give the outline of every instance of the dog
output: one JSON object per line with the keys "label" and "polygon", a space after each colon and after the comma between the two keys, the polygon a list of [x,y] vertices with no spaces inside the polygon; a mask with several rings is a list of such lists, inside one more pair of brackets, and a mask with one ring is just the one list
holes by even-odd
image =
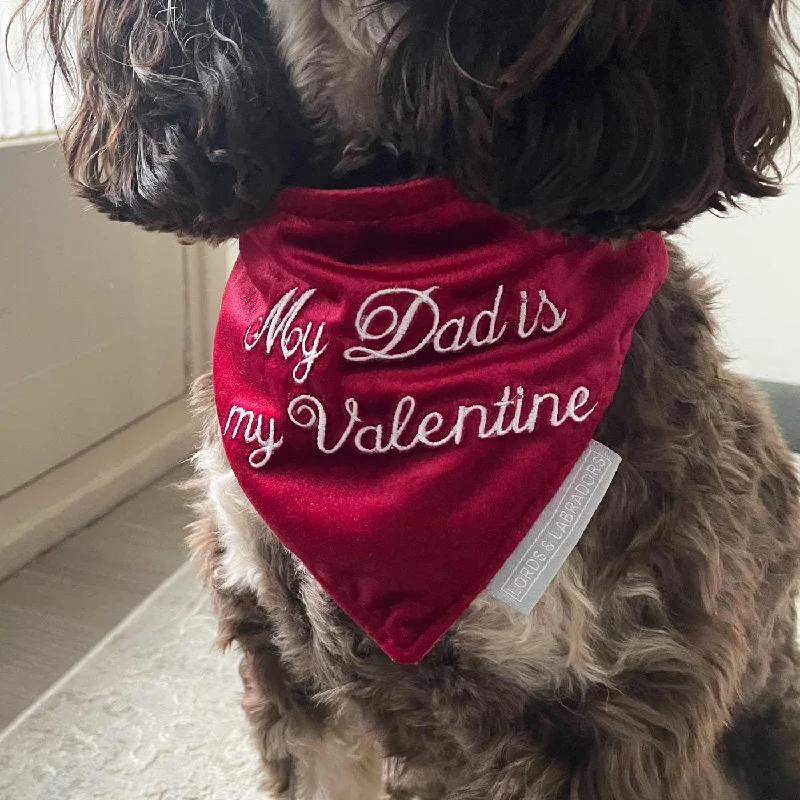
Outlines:
{"label": "dog", "polygon": [[[716,340],[712,290],[667,236],[708,208],[722,212],[739,198],[777,195],[781,177],[774,160],[790,129],[789,7],[785,0],[184,0],[45,0],[41,15],[62,71],[71,78],[79,100],[63,139],[69,170],[81,194],[111,218],[195,240],[224,241],[260,225],[288,187],[344,192],[442,178],[467,201],[535,232],[545,230],[619,254],[644,235],[660,240],[669,268],[630,332],[621,373],[593,437],[622,457],[617,473],[587,529],[531,612],[521,615],[485,591],[476,595],[414,666],[390,659],[352,618],[262,519],[233,471],[210,376],[197,381],[193,398],[204,431],[195,480],[202,496],[190,544],[213,595],[223,645],[240,648],[245,710],[262,760],[265,787],[277,798],[348,800],[712,800],[800,798],[800,670],[795,609],[800,561],[798,483],[791,456],[755,386],[730,371]],[[263,433],[259,459],[278,455]],[[78,23],[75,61],[70,60],[72,22]]]}

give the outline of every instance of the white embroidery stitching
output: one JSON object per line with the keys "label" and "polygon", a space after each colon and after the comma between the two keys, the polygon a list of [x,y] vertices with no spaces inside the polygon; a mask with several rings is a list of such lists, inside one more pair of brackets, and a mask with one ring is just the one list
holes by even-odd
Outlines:
{"label": "white embroidery stitching", "polygon": [[[319,323],[313,341],[309,342],[314,323],[309,320],[304,329],[300,326],[291,327],[302,309],[315,293],[317,289],[308,289],[286,310],[299,287],[295,287],[285,293],[264,317],[260,317],[246,329],[244,336],[243,346],[249,353],[264,337],[266,353],[271,354],[276,341],[280,335],[280,349],[285,361],[294,356],[300,348],[303,356],[292,372],[295,382],[302,383],[306,380],[314,363],[327,350],[328,344],[320,346],[325,326],[324,322]],[[253,331],[254,326],[259,326],[258,331]],[[291,340],[296,334],[296,341]]]}
{"label": "white embroidery stitching", "polygon": [[[379,290],[369,295],[359,307],[355,323],[356,332],[362,342],[375,342],[389,338],[379,349],[357,345],[347,349],[344,354],[346,360],[357,362],[378,360],[389,361],[409,358],[431,344],[435,352],[442,354],[461,351],[467,347],[480,348],[491,346],[499,342],[506,333],[507,322],[498,327],[504,287],[500,284],[497,288],[492,308],[477,312],[464,338],[466,318],[462,316],[448,320],[440,327],[441,312],[438,304],[431,294],[440,287],[434,286],[424,290],[397,287]],[[422,322],[420,315],[426,307],[432,313],[428,330],[419,342],[403,346],[405,338],[414,323]],[[411,301],[401,317],[396,307],[386,304],[371,307],[375,302],[386,297],[400,297],[411,296]],[[390,315],[388,323],[383,329],[375,330],[375,319],[386,314]],[[455,328],[452,342],[444,344],[444,335],[451,327]],[[479,333],[481,325],[485,320],[489,324],[484,336]]]}
{"label": "white embroidery stitching", "polygon": [[562,313],[549,298],[545,290],[539,290],[539,296],[540,300],[536,315],[530,328],[526,332],[525,327],[527,314],[528,296],[527,291],[523,290],[519,292],[521,300],[518,328],[518,336],[523,340],[529,338],[539,328],[541,315],[545,307],[549,309],[553,316],[553,323],[549,326],[541,323],[541,331],[548,333],[552,333],[559,329],[564,323],[568,312],[565,308]]}
{"label": "white embroidery stitching", "polygon": [[[407,288],[389,288],[380,290],[370,294],[358,309],[355,322],[356,331],[361,342],[376,341],[391,336],[392,338],[379,350],[358,346],[348,348],[344,354],[345,359],[355,362],[361,362],[375,360],[395,360],[404,359],[412,356],[424,348],[434,336],[438,327],[440,315],[438,304],[429,296],[439,287],[434,286],[424,290],[418,290]],[[427,335],[415,346],[399,353],[392,352],[404,337],[421,307],[428,307],[433,315],[433,323]],[[389,305],[382,305],[368,311],[371,302],[386,296],[401,296],[408,293],[413,298],[401,320],[396,308]],[[376,317],[387,312],[390,314],[390,322],[383,331],[375,332],[369,330]]]}
{"label": "white embroidery stitching", "polygon": [[[358,415],[358,405],[355,399],[349,397],[345,402],[345,408],[349,415],[348,425],[337,444],[332,449],[325,446],[325,437],[327,422],[327,415],[321,402],[316,398],[310,395],[301,395],[292,400],[287,409],[287,414],[293,423],[302,428],[308,428],[317,427],[317,444],[320,451],[326,454],[332,454],[338,452],[344,445],[356,422],[360,422]],[[303,422],[297,418],[297,412],[308,413],[308,420]]]}
{"label": "white embroidery stitching", "polygon": [[254,412],[237,405],[233,405],[230,410],[224,430],[223,435],[228,433],[232,419],[238,412],[238,417],[230,439],[235,439],[243,420],[247,418],[247,424],[243,435],[244,441],[251,444],[256,442],[262,446],[252,451],[248,459],[251,466],[256,469],[261,469],[269,462],[274,452],[283,445],[283,437],[277,440],[275,438],[275,418],[269,418],[269,437],[266,441],[262,437],[262,425],[263,417],[260,413],[256,416]]}
{"label": "white embroidery stitching", "polygon": [[[345,399],[345,410],[348,416],[347,424],[335,444],[328,443],[328,413],[323,403],[315,396],[306,394],[293,398],[286,411],[290,422],[303,429],[316,429],[317,448],[324,454],[336,454],[350,439],[358,451],[364,454],[384,454],[392,451],[407,452],[421,445],[430,448],[437,448],[452,442],[458,446],[464,442],[469,415],[477,412],[480,417],[475,430],[479,439],[495,438],[513,434],[533,433],[540,422],[540,408],[546,400],[551,404],[548,425],[558,428],[568,420],[583,422],[597,409],[597,402],[583,413],[579,413],[590,398],[590,392],[586,386],[576,387],[568,396],[564,413],[560,414],[561,397],[554,393],[533,393],[531,407],[524,424],[520,424],[526,394],[522,387],[516,387],[515,399],[511,400],[511,387],[505,386],[500,401],[490,404],[498,409],[495,421],[487,428],[490,410],[482,404],[459,405],[455,419],[448,432],[440,439],[430,438],[440,432],[446,423],[445,415],[438,411],[428,411],[419,421],[412,439],[406,443],[400,442],[417,407],[417,400],[409,395],[402,397],[395,406],[386,442],[387,431],[384,423],[363,425],[356,430],[356,425],[361,422],[358,401],[352,397]],[[516,407],[512,423],[505,424],[505,414],[510,405]],[[374,437],[371,443],[365,441],[370,437]]]}
{"label": "white embroidery stitching", "polygon": [[[534,432],[540,422],[540,411],[550,402],[548,425],[560,428],[568,419],[582,424],[598,407],[598,402],[585,410],[591,394],[585,385],[571,391],[561,414],[562,398],[552,392],[534,393],[527,410],[525,388],[505,386],[500,399],[488,405],[477,403],[459,405],[448,431],[445,414],[435,410],[423,414],[413,427],[412,419],[417,409],[417,399],[409,394],[397,400],[387,430],[386,423],[362,424],[357,400],[349,396],[343,405],[348,419],[337,441],[328,443],[328,414],[322,402],[311,393],[292,398],[286,410],[289,422],[302,429],[316,429],[316,447],[324,454],[337,454],[349,440],[363,454],[384,454],[392,451],[407,452],[417,447],[438,448],[452,442],[460,446],[471,430],[481,439]],[[469,347],[482,348],[498,343],[507,331],[507,322],[500,323],[504,285],[498,285],[492,306],[476,313],[467,329],[467,316],[454,317],[441,324],[441,310],[432,295],[439,287],[433,286],[423,290],[399,287],[384,288],[369,295],[358,309],[354,326],[361,342],[385,342],[374,348],[361,345],[348,348],[343,357],[352,362],[404,360],[430,345],[439,354],[459,352]],[[317,290],[308,288],[297,298],[298,286],[284,293],[266,315],[257,319],[244,334],[244,347],[249,353],[263,338],[268,356],[278,341],[284,359],[303,353],[291,373],[296,383],[304,383],[317,359],[326,351],[329,343],[321,344],[325,323],[296,324],[298,316]],[[276,439],[275,418],[269,418],[269,438],[263,438],[263,416],[235,404],[230,410],[223,434],[235,440],[245,420],[244,442],[259,445],[247,458],[253,468],[262,469],[284,442],[283,436]],[[553,333],[564,325],[568,310],[560,310],[541,288],[536,316],[527,329],[528,292],[521,290],[517,335],[524,341],[536,332]],[[412,328],[425,333],[417,343],[403,341]],[[404,312],[390,302],[398,297],[409,301]],[[422,328],[426,308],[430,317],[429,329]],[[547,310],[553,321],[546,324],[542,315]],[[413,433],[409,441],[406,432],[410,425]],[[452,331],[452,341],[444,342]]]}

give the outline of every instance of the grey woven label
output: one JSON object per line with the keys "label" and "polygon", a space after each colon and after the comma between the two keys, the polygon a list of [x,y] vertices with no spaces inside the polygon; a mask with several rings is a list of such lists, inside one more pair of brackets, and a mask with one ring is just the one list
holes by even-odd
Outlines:
{"label": "grey woven label", "polygon": [[582,535],[610,485],[621,459],[617,454],[593,439],[567,478],[525,537],[489,584],[488,593],[523,614],[528,614],[542,595]]}

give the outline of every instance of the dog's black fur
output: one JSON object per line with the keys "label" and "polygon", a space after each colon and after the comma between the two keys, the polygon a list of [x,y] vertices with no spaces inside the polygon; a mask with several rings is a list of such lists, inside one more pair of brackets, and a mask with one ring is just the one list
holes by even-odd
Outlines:
{"label": "dog's black fur", "polygon": [[[373,74],[381,106],[379,123],[356,142],[305,111],[276,50],[276,39],[262,0],[184,0],[179,6],[165,0],[48,0],[43,17],[60,64],[78,88],[80,101],[65,136],[68,163],[82,193],[111,217],[196,238],[221,239],[235,234],[263,214],[280,188],[288,184],[334,185],[376,151],[400,156],[381,177],[451,173],[466,193],[525,216],[532,223],[609,235],[645,228],[672,230],[707,208],[723,209],[739,196],[764,197],[779,191],[775,156],[791,128],[791,108],[780,78],[790,72],[780,45],[789,40],[788,0],[548,0],[380,0],[360,12],[375,15],[381,7],[395,7],[397,22],[380,47]],[[77,9],[82,31],[77,62],[71,70],[68,30]],[[361,158],[351,158],[354,143]]]}

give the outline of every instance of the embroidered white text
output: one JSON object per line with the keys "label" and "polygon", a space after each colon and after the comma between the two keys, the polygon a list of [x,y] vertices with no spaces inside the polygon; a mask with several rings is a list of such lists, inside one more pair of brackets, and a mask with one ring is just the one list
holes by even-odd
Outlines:
{"label": "embroidered white text", "polygon": [[295,287],[284,294],[265,316],[258,318],[246,331],[244,337],[244,346],[247,351],[251,351],[263,337],[267,354],[271,354],[277,341],[280,340],[280,350],[285,361],[294,356],[300,351],[303,356],[295,366],[292,374],[295,382],[302,383],[306,380],[314,363],[327,348],[327,344],[321,344],[325,323],[321,322],[316,325],[309,320],[304,327],[294,324],[301,311],[317,290],[308,289],[291,303],[299,288]]}
{"label": "embroidered white text", "polygon": [[[222,436],[230,434],[231,440],[236,438],[243,423],[246,419],[246,424],[243,430],[243,438],[246,443],[259,445],[249,455],[248,460],[253,469],[261,469],[269,462],[274,452],[283,445],[283,437],[276,439],[274,418],[268,418],[268,438],[264,438],[262,429],[263,421],[263,415],[236,405],[233,405],[230,410]],[[235,425],[231,430],[231,424],[235,419]]]}
{"label": "embroidered white text", "polygon": [[468,436],[484,439],[516,434],[531,434],[541,426],[559,427],[567,421],[583,422],[596,410],[597,402],[587,407],[591,398],[587,386],[578,386],[565,399],[552,392],[527,394],[522,387],[516,387],[513,393],[510,386],[506,386],[499,400],[487,406],[482,404],[459,405],[455,413],[448,416],[439,411],[429,411],[423,415],[417,414],[417,400],[411,396],[403,396],[395,406],[390,419],[368,424],[361,418],[358,400],[349,397],[344,404],[347,420],[343,427],[333,433],[329,428],[329,411],[320,399],[310,394],[298,396],[289,403],[287,414],[290,422],[301,428],[315,430],[318,451],[334,455],[350,441],[359,452],[366,454],[384,454],[391,451],[407,452],[420,446],[437,448],[450,443],[460,446]]}

